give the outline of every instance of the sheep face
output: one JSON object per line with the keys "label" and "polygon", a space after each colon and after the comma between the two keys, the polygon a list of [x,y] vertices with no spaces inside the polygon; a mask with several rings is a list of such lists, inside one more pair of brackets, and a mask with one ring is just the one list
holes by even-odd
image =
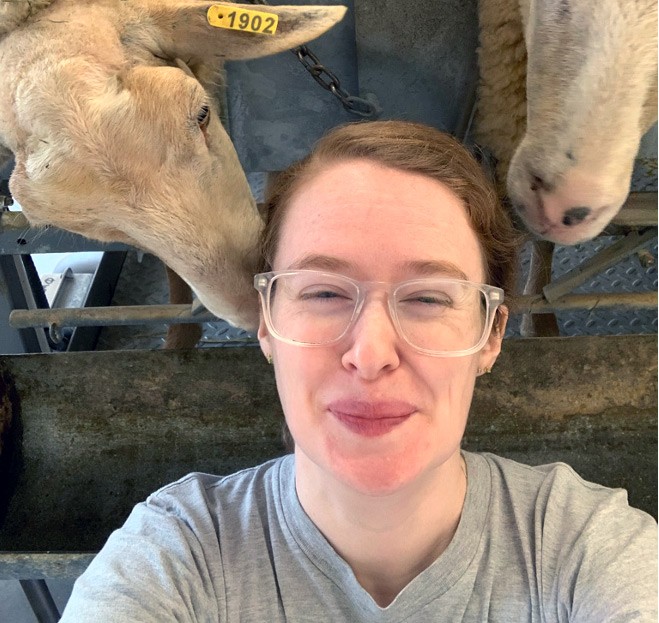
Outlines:
{"label": "sheep face", "polygon": [[279,13],[279,33],[273,37],[211,28],[205,18],[210,3],[179,0],[96,2],[69,0],[56,0],[0,40],[0,61],[7,85],[0,95],[0,142],[12,151],[17,162],[9,183],[12,192],[32,224],[50,224],[102,241],[121,241],[154,253],[189,283],[209,310],[235,325],[254,330],[258,320],[257,298],[251,284],[256,262],[256,246],[262,223],[234,149],[219,119],[216,101],[212,95],[224,59],[252,58],[284,50],[318,36],[342,17],[344,7],[269,7],[267,11]]}
{"label": "sheep face", "polygon": [[619,211],[629,192],[633,163],[643,134],[657,118],[657,6],[655,0],[566,0],[560,3],[543,3],[533,0],[522,3],[528,59],[527,72],[527,130],[511,161],[507,181],[507,190],[512,203],[531,231],[543,238],[562,244],[574,244],[598,235]]}

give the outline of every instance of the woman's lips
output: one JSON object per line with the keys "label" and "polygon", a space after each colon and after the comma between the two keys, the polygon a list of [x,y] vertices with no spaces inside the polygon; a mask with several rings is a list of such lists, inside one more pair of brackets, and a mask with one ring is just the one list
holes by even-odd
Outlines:
{"label": "woman's lips", "polygon": [[330,403],[327,408],[335,418],[348,429],[357,434],[368,437],[374,437],[384,435],[407,420],[417,410],[414,406],[408,403],[400,401],[381,401],[373,402],[358,400],[338,400]]}

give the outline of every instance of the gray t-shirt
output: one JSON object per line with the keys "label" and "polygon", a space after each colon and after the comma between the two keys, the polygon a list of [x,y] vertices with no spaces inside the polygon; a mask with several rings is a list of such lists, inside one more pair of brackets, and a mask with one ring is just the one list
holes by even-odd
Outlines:
{"label": "gray t-shirt", "polygon": [[586,482],[564,464],[530,467],[489,454],[465,453],[468,472],[468,488],[461,520],[450,545],[432,565],[417,576],[387,608],[380,608],[359,585],[347,563],[338,556],[301,507],[295,491],[294,458],[290,455],[226,477],[193,473],[163,488],[135,507],[122,529],[116,531],[77,582],[62,619],[62,623],[153,622],[250,622],[255,623],[340,621],[372,623],[417,622],[601,622],[657,621],[657,525],[652,517],[628,506],[626,493]]}

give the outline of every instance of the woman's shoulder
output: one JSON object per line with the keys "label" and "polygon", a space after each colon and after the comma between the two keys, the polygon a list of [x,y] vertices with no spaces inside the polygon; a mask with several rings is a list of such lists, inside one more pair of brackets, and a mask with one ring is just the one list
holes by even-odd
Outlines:
{"label": "woman's shoulder", "polygon": [[610,488],[584,479],[570,466],[563,462],[534,465],[525,464],[512,459],[486,452],[480,453],[464,452],[468,466],[478,478],[488,480],[495,493],[502,490],[521,501],[525,497],[531,500],[546,499],[560,499],[564,502],[599,503],[604,500],[616,500],[624,498],[626,504],[626,490],[619,488]]}
{"label": "woman's shoulder", "polygon": [[222,508],[239,508],[245,511],[245,506],[271,497],[279,490],[281,481],[292,468],[289,464],[293,461],[291,456],[283,456],[252,467],[246,468],[227,475],[217,475],[200,472],[189,473],[179,479],[160,488],[147,497],[145,505],[152,508],[157,508],[165,512],[179,515],[185,511],[207,511],[213,514]]}
{"label": "woman's shoulder", "polygon": [[651,515],[629,506],[626,490],[609,488],[583,479],[568,465],[561,463],[531,466],[490,454],[467,455],[467,463],[481,487],[490,488],[484,526],[484,541],[491,543],[487,550],[503,552],[499,567],[508,569],[521,559],[536,581],[540,600],[546,612],[573,611],[576,619],[585,621],[636,620],[640,612],[642,620],[656,620],[657,524]]}
{"label": "woman's shoulder", "polygon": [[546,535],[547,531],[567,531],[578,533],[584,530],[587,525],[611,528],[612,522],[630,527],[635,526],[656,527],[656,522],[649,514],[629,506],[627,492],[624,488],[611,488],[584,479],[570,466],[561,462],[532,466],[489,453],[465,453],[469,467],[481,481],[485,480],[490,491],[490,511],[509,515],[514,514],[518,519],[524,516]]}
{"label": "woman's shoulder", "polygon": [[569,489],[576,488],[602,493],[615,490],[584,479],[569,465],[563,462],[557,462],[535,465],[526,464],[513,459],[487,452],[464,452],[468,467],[477,472],[479,477],[483,477],[487,474],[494,482],[506,482],[522,489],[530,489],[541,488],[551,482],[559,483]]}

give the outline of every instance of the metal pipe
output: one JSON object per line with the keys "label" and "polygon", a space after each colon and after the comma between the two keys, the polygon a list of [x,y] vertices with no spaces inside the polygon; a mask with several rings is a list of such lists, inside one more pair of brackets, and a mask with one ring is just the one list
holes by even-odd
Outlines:
{"label": "metal pipe", "polygon": [[[193,313],[190,305],[155,305],[121,306],[90,308],[72,308],[25,310],[13,310],[9,317],[10,325],[15,328],[43,327],[106,326],[118,326],[163,323],[168,324],[200,323],[220,320],[208,311],[198,314]],[[554,311],[585,308],[589,309],[619,306],[626,306],[642,308],[656,308],[658,295],[654,292],[640,292],[642,293],[584,294],[564,296],[559,300],[548,302],[540,295],[523,295],[515,298],[513,313],[546,313]]]}
{"label": "metal pipe", "polygon": [[612,224],[629,227],[654,226],[658,226],[658,212],[657,208],[658,192],[631,192],[618,214],[612,220]]}
{"label": "metal pipe", "polygon": [[60,618],[60,614],[55,603],[45,580],[41,579],[35,580],[19,580],[20,584],[31,607],[39,623],[57,623]]}
{"label": "metal pipe", "polygon": [[547,301],[554,302],[566,295],[595,275],[616,264],[629,255],[639,250],[647,243],[657,237],[657,231],[653,228],[642,233],[633,231],[623,238],[600,252],[591,258],[583,262],[568,273],[550,283],[543,288],[542,292]]}
{"label": "metal pipe", "polygon": [[163,323],[170,324],[197,323],[218,321],[217,317],[207,311],[194,315],[189,304],[179,304],[177,305],[146,305],[85,308],[65,308],[42,310],[15,310],[10,313],[9,321],[10,325],[16,328],[37,327],[50,327],[54,325],[61,327],[96,326],[116,326]]}
{"label": "metal pipe", "polygon": [[583,309],[591,310],[621,306],[638,308],[657,309],[657,292],[639,292],[637,293],[595,293],[566,295],[554,301],[548,301],[541,295],[523,295],[515,298],[513,305],[513,313],[548,313],[560,311]]}

